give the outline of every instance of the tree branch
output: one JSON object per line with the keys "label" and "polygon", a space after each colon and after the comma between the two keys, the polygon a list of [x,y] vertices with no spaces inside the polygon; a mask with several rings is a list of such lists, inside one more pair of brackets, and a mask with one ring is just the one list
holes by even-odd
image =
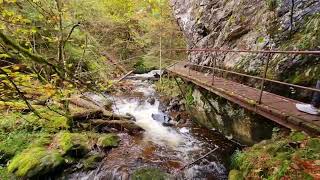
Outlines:
{"label": "tree branch", "polygon": [[2,39],[5,44],[12,47],[14,49],[22,53],[28,57],[33,61],[37,63],[44,64],[49,66],[61,77],[63,77],[63,75],[54,64],[51,63],[44,58],[38,55],[32,53],[28,50],[22,47],[18,44],[5,35],[4,35],[2,31],[0,31],[0,39]]}
{"label": "tree branch", "polygon": [[73,26],[70,31],[66,39],[63,44],[63,46],[64,48],[66,44],[70,38],[76,27],[80,26],[81,23],[79,21],[77,24],[73,25]]}
{"label": "tree branch", "polygon": [[9,81],[13,86],[17,92],[21,99],[23,99],[23,100],[26,104],[30,111],[31,111],[37,116],[40,118],[42,118],[39,114],[31,105],[28,101],[23,92],[21,91],[20,90],[18,87],[9,75],[1,68],[0,69],[0,73],[5,75]]}

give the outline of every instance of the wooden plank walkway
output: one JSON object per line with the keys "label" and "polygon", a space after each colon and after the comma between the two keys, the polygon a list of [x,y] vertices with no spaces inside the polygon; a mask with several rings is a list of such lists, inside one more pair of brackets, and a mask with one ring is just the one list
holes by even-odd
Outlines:
{"label": "wooden plank walkway", "polygon": [[313,135],[320,135],[320,116],[315,116],[311,115],[301,112],[296,109],[295,104],[300,102],[287,98],[274,94],[267,92],[263,92],[262,102],[261,104],[255,103],[259,100],[260,90],[241,84],[221,78],[215,76],[214,84],[212,80],[212,74],[207,74],[192,70],[189,69],[186,62],[182,62],[170,67],[166,69],[169,73],[182,78],[187,81],[189,81],[218,95],[241,106],[242,107],[254,112],[288,128],[292,129],[305,131],[307,133]]}

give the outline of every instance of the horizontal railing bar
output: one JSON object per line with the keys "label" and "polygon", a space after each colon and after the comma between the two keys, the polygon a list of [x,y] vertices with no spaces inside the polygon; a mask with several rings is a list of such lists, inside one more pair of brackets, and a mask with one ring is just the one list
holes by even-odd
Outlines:
{"label": "horizontal railing bar", "polygon": [[320,55],[320,51],[296,51],[290,50],[292,51],[273,50],[249,50],[241,49],[237,50],[225,49],[218,49],[214,48],[210,49],[211,48],[207,48],[199,49],[201,48],[189,49],[185,49],[179,48],[177,49],[166,49],[169,51],[177,51],[196,52],[223,52],[245,53],[260,54],[260,53],[279,54],[285,54],[304,55]]}
{"label": "horizontal railing bar", "polygon": [[[219,68],[214,68],[209,66],[205,66],[192,63],[188,62],[190,63],[187,63],[195,66],[202,67],[210,69],[214,69],[219,71],[226,72],[232,74],[234,74],[251,78],[261,80],[263,80],[263,78],[256,76],[249,75],[237,72],[227,70]],[[298,88],[312,91],[316,92],[320,92],[320,89],[318,89],[302,86],[289,83],[287,83],[275,80],[265,78],[267,79],[264,80],[271,82],[284,85]]]}

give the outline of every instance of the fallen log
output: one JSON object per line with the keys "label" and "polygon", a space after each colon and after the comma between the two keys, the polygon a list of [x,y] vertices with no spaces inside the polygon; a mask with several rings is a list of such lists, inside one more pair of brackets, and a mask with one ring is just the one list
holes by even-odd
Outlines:
{"label": "fallen log", "polygon": [[90,119],[94,119],[103,117],[103,112],[100,110],[85,110],[87,111],[79,112],[72,114],[72,119],[75,121],[85,121]]}
{"label": "fallen log", "polygon": [[79,97],[73,97],[69,99],[70,103],[74,105],[82,108],[92,112],[97,111],[101,111],[102,113],[103,114],[99,117],[95,117],[99,119],[117,120],[125,119],[126,120],[132,120],[132,118],[131,116],[123,115],[119,115],[114,113],[110,111],[108,111],[101,107],[97,105],[90,101],[83,99]]}
{"label": "fallen log", "polygon": [[150,81],[157,81],[161,78],[154,77],[150,77],[136,76],[129,76],[125,79],[135,80]]}
{"label": "fallen log", "polygon": [[119,131],[128,131],[129,134],[136,134],[145,130],[143,129],[137,125],[132,121],[124,120],[110,120],[94,119],[96,120],[91,120],[89,121],[92,126],[96,126],[96,129],[101,129],[105,127],[117,129]]}
{"label": "fallen log", "polygon": [[133,70],[129,72],[123,76],[119,79],[116,81],[119,82],[126,78],[131,74],[133,73]]}

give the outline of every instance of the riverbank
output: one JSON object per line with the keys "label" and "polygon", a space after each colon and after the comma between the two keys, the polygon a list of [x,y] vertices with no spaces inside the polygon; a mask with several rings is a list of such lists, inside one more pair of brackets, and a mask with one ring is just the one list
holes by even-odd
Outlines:
{"label": "riverbank", "polygon": [[[153,80],[133,80],[125,80],[113,85],[105,94],[89,93],[81,93],[70,86],[68,94],[64,97],[52,95],[48,99],[45,93],[43,95],[47,101],[32,104],[36,111],[30,111],[23,102],[3,102],[3,116],[0,121],[1,139],[0,149],[1,155],[1,168],[0,173],[1,179],[27,178],[56,179],[76,179],[80,177],[84,179],[102,179],[106,178],[123,179],[160,176],[166,179],[174,177],[184,179],[216,177],[220,179],[227,179],[228,173],[228,159],[238,146],[230,141],[217,131],[209,130],[195,126],[186,111],[183,100],[177,91],[171,88],[174,96],[159,94]],[[218,150],[194,163],[195,160],[214,149]],[[66,116],[65,105],[66,101],[68,109]],[[144,75],[138,75],[139,79]]]}
{"label": "riverbank", "polygon": [[309,180],[316,179],[320,179],[320,137],[310,137],[301,132],[284,133],[282,132],[275,132],[272,139],[263,141],[242,151],[237,151],[232,158],[232,169],[229,175],[229,180],[254,179],[304,179]]}

